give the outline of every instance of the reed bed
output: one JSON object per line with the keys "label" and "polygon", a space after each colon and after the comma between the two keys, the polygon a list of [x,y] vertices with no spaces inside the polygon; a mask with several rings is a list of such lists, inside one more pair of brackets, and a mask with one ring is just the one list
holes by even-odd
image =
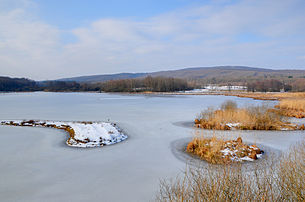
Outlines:
{"label": "reed bed", "polygon": [[305,201],[305,184],[304,180],[305,168],[305,144],[302,142],[291,149],[289,153],[271,161],[265,161],[259,164],[253,164],[253,169],[244,170],[241,164],[235,165],[230,165],[216,166],[210,165],[206,167],[192,167],[188,166],[185,170],[183,174],[172,179],[160,181],[160,189],[156,197],[156,201],[169,202],[188,202],[211,201]]}
{"label": "reed bed", "polygon": [[285,116],[300,118],[305,118],[305,98],[303,99],[297,98],[299,99],[294,98],[294,99],[289,98],[291,99],[286,99],[280,100],[279,104],[275,106],[275,107],[279,109],[279,113],[280,113]]}
{"label": "reed bed", "polygon": [[272,93],[270,92],[266,93],[258,92],[255,92],[251,93],[226,93],[225,95],[231,96],[244,97],[256,99],[261,100],[279,100],[279,104],[274,106],[280,110],[277,110],[278,113],[284,116],[300,118],[305,118],[305,92],[298,92]]}
{"label": "reed bed", "polygon": [[293,130],[298,129],[298,126],[289,123],[285,119],[281,114],[276,111],[272,110],[265,105],[257,106],[251,106],[244,108],[237,108],[236,102],[228,101],[222,104],[221,109],[217,110],[210,108],[202,112],[199,116],[195,121],[195,127],[206,129],[227,130],[235,129],[246,130]]}
{"label": "reed bed", "polygon": [[250,92],[245,93],[239,92],[241,93],[225,93],[225,95],[231,96],[244,97],[256,99],[261,100],[278,100],[292,98],[304,98],[305,100],[305,92],[290,92],[278,93],[270,92],[264,93],[260,92],[256,92],[248,93]]}

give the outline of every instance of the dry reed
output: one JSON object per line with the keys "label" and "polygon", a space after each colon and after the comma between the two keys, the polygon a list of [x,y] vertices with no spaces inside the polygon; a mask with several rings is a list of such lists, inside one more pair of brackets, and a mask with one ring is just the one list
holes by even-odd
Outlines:
{"label": "dry reed", "polygon": [[305,99],[300,99],[300,98],[298,99],[286,99],[280,100],[279,104],[275,106],[275,107],[279,109],[279,113],[286,116],[300,118],[305,118]]}
{"label": "dry reed", "polygon": [[290,150],[289,154],[285,155],[274,161],[265,161],[260,164],[254,164],[251,170],[247,170],[243,169],[242,165],[232,165],[214,166],[210,165],[206,167],[192,167],[188,166],[182,177],[178,177],[170,180],[162,180],[160,184],[160,189],[156,199],[157,201],[182,202],[213,201],[305,201],[305,185],[304,181],[305,163],[305,145],[303,141],[302,143]]}
{"label": "dry reed", "polygon": [[303,92],[291,92],[277,93],[267,92],[269,93],[255,92],[251,93],[247,92],[248,93],[226,93],[225,95],[231,96],[244,97],[256,99],[261,100],[278,100],[290,98],[305,98],[305,93]]}
{"label": "dry reed", "polygon": [[280,114],[274,111],[269,109],[268,106],[263,105],[259,106],[255,106],[244,108],[239,109],[232,101],[226,101],[222,106],[220,110],[215,110],[211,108],[202,112],[199,117],[195,121],[195,125],[199,128],[207,129],[226,130],[234,129],[249,130],[272,130],[293,129],[297,129],[297,127],[284,120],[284,117]]}

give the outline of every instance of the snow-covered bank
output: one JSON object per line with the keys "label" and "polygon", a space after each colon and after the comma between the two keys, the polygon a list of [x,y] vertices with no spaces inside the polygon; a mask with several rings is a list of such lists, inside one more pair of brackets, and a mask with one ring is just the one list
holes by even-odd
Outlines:
{"label": "snow-covered bank", "polygon": [[34,127],[47,127],[65,130],[65,131],[69,133],[69,138],[66,142],[67,145],[75,147],[96,147],[113,144],[120,142],[127,139],[127,135],[123,134],[121,130],[116,125],[116,124],[104,122],[90,122],[56,121],[29,120],[8,120],[4,121],[1,121],[1,125],[23,126]]}

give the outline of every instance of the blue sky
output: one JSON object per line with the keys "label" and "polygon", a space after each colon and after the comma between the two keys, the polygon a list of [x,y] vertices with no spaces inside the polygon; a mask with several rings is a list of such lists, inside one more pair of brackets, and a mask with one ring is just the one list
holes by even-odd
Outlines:
{"label": "blue sky", "polygon": [[51,79],[74,76],[126,72],[145,72],[174,69],[188,67],[227,65],[240,65],[279,69],[305,69],[305,0],[299,0],[194,0],[131,0],[127,1],[119,0],[106,1],[86,0],[0,0],[0,75],[27,77],[35,79]]}
{"label": "blue sky", "polygon": [[176,9],[204,4],[204,1],[196,0],[126,0],[113,0],[109,1],[97,0],[91,0],[87,1],[83,0],[65,0],[61,1],[47,0],[36,0],[37,3],[40,10],[39,11],[40,16],[46,21],[50,23],[65,29],[66,28],[76,27],[83,23],[87,23],[102,18],[145,18],[168,12]]}

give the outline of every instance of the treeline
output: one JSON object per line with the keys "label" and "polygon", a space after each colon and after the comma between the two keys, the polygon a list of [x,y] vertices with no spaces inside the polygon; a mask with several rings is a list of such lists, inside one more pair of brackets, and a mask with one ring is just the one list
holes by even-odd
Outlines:
{"label": "treeline", "polygon": [[192,88],[188,83],[186,80],[182,79],[175,78],[157,77],[153,77],[149,76],[143,79],[132,79],[114,80],[105,82],[101,84],[101,89],[106,92],[141,92],[145,91],[160,92],[169,92],[187,90]]}
{"label": "treeline", "polygon": [[257,92],[278,92],[283,91],[287,92],[291,91],[296,92],[304,92],[305,90],[305,78],[298,78],[300,79],[293,80],[289,82],[284,82],[274,79],[258,81],[253,82],[249,82],[247,83],[247,87],[248,91]]}
{"label": "treeline", "polygon": [[97,91],[100,89],[94,89],[90,84],[90,88],[87,88],[87,85],[78,83],[73,81],[72,82],[56,81],[44,81],[46,82],[41,82],[40,85],[41,90],[49,92],[64,92],[69,91],[73,92],[84,91]]}
{"label": "treeline", "polygon": [[202,85],[213,84],[222,85],[228,83],[253,83],[257,81],[272,80],[277,80],[286,83],[290,84],[295,81],[299,79],[303,79],[305,78],[305,74],[304,73],[300,73],[300,75],[296,75],[296,72],[292,75],[277,74],[273,75],[269,74],[264,74],[260,72],[254,73],[252,74],[254,75],[247,75],[245,72],[243,75],[242,71],[240,72],[233,72],[230,74],[226,74],[225,71],[223,72],[219,72],[218,76],[212,77],[202,78],[198,79],[194,79],[197,83]]}
{"label": "treeline", "polygon": [[0,77],[0,91],[13,91],[17,92],[24,91],[34,91],[38,89],[39,88],[36,82],[35,81],[23,78],[16,78],[4,77]]}
{"label": "treeline", "polygon": [[115,92],[140,92],[144,91],[163,92],[170,92],[191,89],[186,80],[173,78],[157,77],[151,77],[149,76],[143,79],[130,79],[112,80],[104,82],[96,83],[79,83],[75,82],[53,81],[49,81],[41,83],[41,88],[45,91],[88,91],[92,91]]}
{"label": "treeline", "polygon": [[305,92],[305,78],[301,78],[296,80],[291,84],[292,88],[292,91],[299,92]]}
{"label": "treeline", "polygon": [[17,92],[38,91],[50,91],[54,92],[65,91],[94,91],[101,90],[95,86],[88,84],[80,84],[76,82],[51,81],[38,82],[31,80],[23,78],[0,77],[0,92]]}
{"label": "treeline", "polygon": [[[9,92],[34,91],[66,92],[69,91],[73,92],[92,91],[117,92],[141,92],[145,91],[160,92],[169,92],[187,90],[195,88],[202,88],[196,81],[164,77],[153,77],[149,76],[141,79],[128,79],[114,80],[96,83],[83,83],[59,81],[48,81],[38,82],[23,78],[18,78],[0,77],[0,91]],[[234,85],[240,85],[247,86],[248,91],[255,92],[278,92],[282,91],[305,92],[305,78],[299,78],[288,81],[282,81],[275,79],[270,79],[250,81],[243,83],[237,83]],[[223,85],[232,85],[232,83],[223,83]]]}
{"label": "treeline", "polygon": [[93,91],[116,92],[140,92],[144,91],[163,92],[168,92],[184,90],[192,89],[186,80],[173,78],[157,77],[152,77],[148,76],[148,77],[141,79],[131,79],[113,80],[105,82],[95,83],[83,83],[59,81],[50,81],[36,82],[28,79],[24,79],[4,77],[0,77],[0,91],[8,92],[29,91],[37,91],[60,92],[70,92]]}

